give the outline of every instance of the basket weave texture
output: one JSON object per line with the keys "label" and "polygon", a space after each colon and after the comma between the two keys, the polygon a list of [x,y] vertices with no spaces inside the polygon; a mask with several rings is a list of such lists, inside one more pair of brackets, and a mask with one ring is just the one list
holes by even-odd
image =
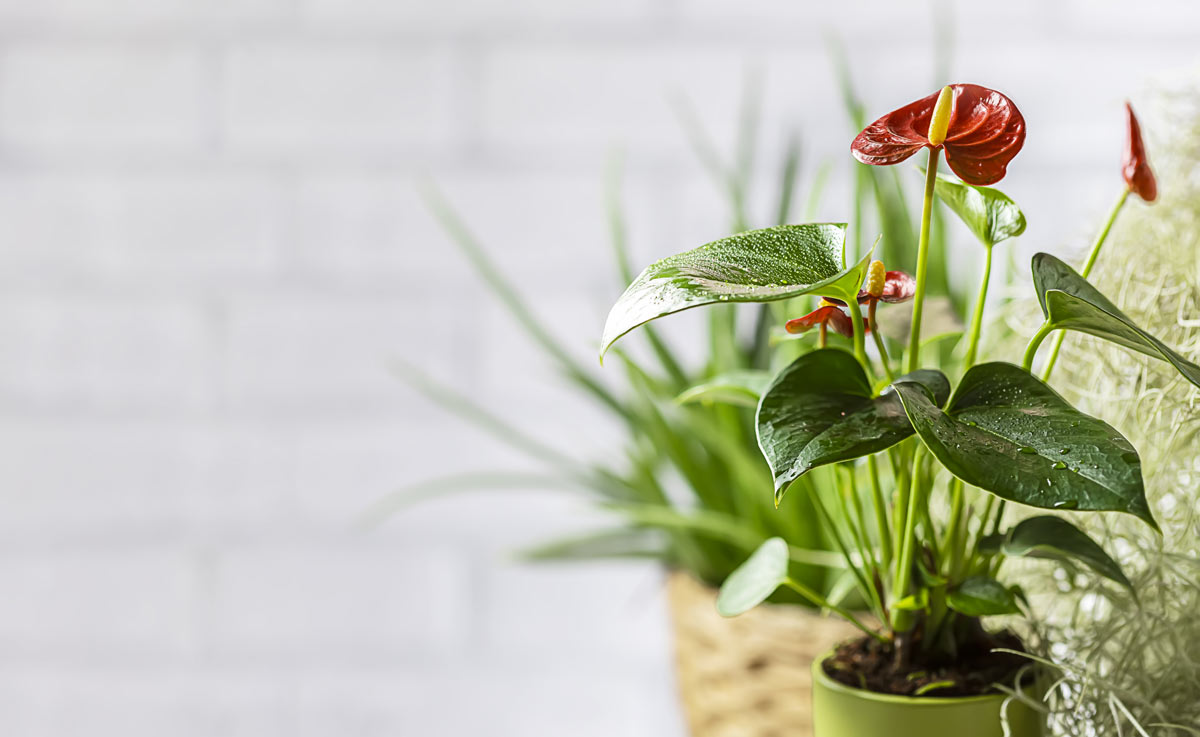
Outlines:
{"label": "basket weave texture", "polygon": [[678,687],[691,737],[811,737],[811,662],[841,641],[854,636],[858,631],[843,621],[822,617],[800,606],[764,605],[736,618],[726,619],[715,613],[716,592],[684,573],[674,572],[668,578],[668,595],[674,630]]}

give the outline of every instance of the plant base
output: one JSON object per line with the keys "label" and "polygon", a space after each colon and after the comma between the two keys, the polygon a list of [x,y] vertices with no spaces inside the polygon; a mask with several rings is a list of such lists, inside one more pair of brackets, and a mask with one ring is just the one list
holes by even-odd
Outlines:
{"label": "plant base", "polygon": [[829,653],[812,663],[814,737],[936,737],[942,735],[969,735],[973,737],[1005,737],[1002,718],[1007,718],[1010,737],[1041,737],[1043,716],[1024,703],[1014,700],[1004,704],[1007,698],[1004,694],[945,698],[896,696],[852,688],[835,681],[824,672],[823,664]]}

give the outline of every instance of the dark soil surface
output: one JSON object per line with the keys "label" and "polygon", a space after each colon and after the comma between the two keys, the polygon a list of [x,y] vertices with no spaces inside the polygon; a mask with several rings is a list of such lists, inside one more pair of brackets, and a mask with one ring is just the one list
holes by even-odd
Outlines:
{"label": "dark soil surface", "polygon": [[[910,666],[903,668],[897,667],[895,650],[892,645],[867,637],[844,642],[836,648],[835,653],[822,664],[826,675],[847,686],[888,694],[912,696],[947,697],[980,695],[995,692],[993,685],[997,683],[1011,686],[1019,670],[1032,661],[1013,653],[991,652],[995,647],[1025,652],[1021,641],[1011,633],[1006,631],[997,633],[980,633],[979,637],[961,647],[957,657],[939,662],[934,659],[923,659],[919,654]],[[946,684],[931,689],[931,684]]]}

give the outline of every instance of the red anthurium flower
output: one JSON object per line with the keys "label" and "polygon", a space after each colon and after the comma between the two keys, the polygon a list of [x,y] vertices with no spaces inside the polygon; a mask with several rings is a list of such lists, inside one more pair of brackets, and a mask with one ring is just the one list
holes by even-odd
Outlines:
{"label": "red anthurium flower", "polygon": [[[870,266],[865,287],[858,294],[857,300],[859,304],[867,304],[873,301],[879,301],[887,303],[900,303],[911,299],[915,293],[915,279],[910,275],[901,271],[884,271],[882,261],[873,261]],[[838,299],[826,297],[825,300],[840,305],[845,303]]]}
{"label": "red anthurium flower", "polygon": [[935,93],[889,113],[865,128],[852,143],[852,153],[859,162],[871,165],[893,165],[906,160],[922,148],[944,147],[948,167],[966,183],[980,186],[993,184],[1003,178],[1008,164],[1022,148],[1026,131],[1023,116],[1010,99],[997,91],[973,84],[950,85],[953,96],[953,104],[943,141],[936,130],[930,138],[930,125],[940,94]]}
{"label": "red anthurium flower", "polygon": [[1130,191],[1137,195],[1147,202],[1153,202],[1157,196],[1156,178],[1148,162],[1138,120],[1128,102],[1126,103],[1128,136],[1127,145],[1124,157],[1122,173]]}
{"label": "red anthurium flower", "polygon": [[[844,311],[843,307],[833,304],[831,300],[823,299],[819,307],[815,310],[804,316],[787,321],[785,328],[788,333],[795,334],[803,333],[817,326],[825,326],[844,336],[849,338],[853,337],[853,323],[851,317]],[[863,323],[864,331],[868,330],[867,322],[864,318]]]}

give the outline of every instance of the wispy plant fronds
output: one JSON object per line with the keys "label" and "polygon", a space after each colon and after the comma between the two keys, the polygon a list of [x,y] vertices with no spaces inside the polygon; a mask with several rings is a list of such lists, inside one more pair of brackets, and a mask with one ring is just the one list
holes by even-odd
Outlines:
{"label": "wispy plant fronds", "polygon": [[[1102,529],[1135,585],[1136,598],[1096,588],[1091,580],[1060,568],[1053,579],[1029,577],[1030,594],[1051,594],[1038,609],[1046,615],[1036,626],[1047,645],[1041,654],[1059,666],[1063,676],[1051,692],[1053,734],[1087,737],[1130,735],[1200,735],[1200,488],[1200,393],[1164,362],[1072,332],[1065,345],[1067,359],[1052,383],[1079,407],[1119,428],[1140,451],[1148,496],[1163,530],[1161,537],[1133,519],[1077,520]],[[1126,208],[1100,256],[1092,281],[1136,322],[1193,361],[1200,360],[1200,88],[1161,94],[1147,129],[1172,134],[1151,151],[1161,185],[1161,199],[1153,205]]]}

